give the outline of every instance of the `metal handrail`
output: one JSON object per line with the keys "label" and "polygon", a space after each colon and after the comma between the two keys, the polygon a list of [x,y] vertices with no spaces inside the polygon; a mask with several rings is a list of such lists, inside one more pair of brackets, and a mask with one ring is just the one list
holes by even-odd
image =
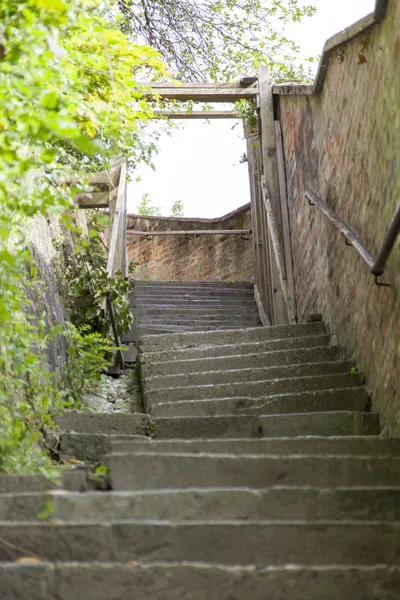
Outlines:
{"label": "metal handrail", "polygon": [[393,216],[381,247],[375,259],[371,253],[370,253],[357,233],[351,228],[322,200],[313,192],[307,190],[304,195],[311,206],[317,206],[321,211],[337,228],[345,237],[347,243],[355,248],[368,267],[371,272],[375,277],[375,280],[378,285],[390,285],[388,284],[383,284],[378,281],[378,277],[383,273],[392,250],[400,233],[400,201]]}

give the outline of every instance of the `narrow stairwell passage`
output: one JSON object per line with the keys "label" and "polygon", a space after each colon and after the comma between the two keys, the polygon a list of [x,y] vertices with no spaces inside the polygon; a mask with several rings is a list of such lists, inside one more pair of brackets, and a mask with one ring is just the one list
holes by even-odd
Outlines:
{"label": "narrow stairwell passage", "polygon": [[[92,461],[100,460],[109,467],[110,491],[89,491],[84,481],[64,480],[65,489],[48,493],[56,510],[48,522],[35,519],[44,499],[38,480],[20,480],[9,492],[0,494],[0,599],[93,600],[266,600],[400,600],[400,439],[380,438],[378,416],[370,411],[370,400],[361,375],[352,372],[353,362],[344,359],[322,322],[263,328],[252,315],[250,328],[244,315],[255,314],[251,288],[237,284],[224,296],[224,285],[148,284],[135,289],[136,332],[140,333],[138,356],[145,414],[92,414],[66,413],[60,417],[62,451]],[[226,326],[219,313],[226,304],[237,310],[236,328]],[[219,304],[213,323],[203,313],[206,302]],[[186,309],[196,302],[202,307],[188,321]],[[19,564],[13,561],[27,555],[38,560]]]}

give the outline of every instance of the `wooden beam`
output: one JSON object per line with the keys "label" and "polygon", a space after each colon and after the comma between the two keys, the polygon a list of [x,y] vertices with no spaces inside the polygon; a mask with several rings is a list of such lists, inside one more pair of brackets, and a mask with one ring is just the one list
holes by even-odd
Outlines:
{"label": "wooden beam", "polygon": [[164,118],[181,120],[182,119],[195,119],[199,120],[204,119],[242,119],[243,117],[238,112],[232,111],[194,111],[190,113],[186,112],[174,112],[164,111],[155,111],[156,118]]}
{"label": "wooden beam", "polygon": [[281,126],[279,120],[275,120],[275,134],[277,153],[277,162],[279,187],[282,223],[284,247],[283,248],[288,286],[288,292],[293,314],[297,317],[295,290],[292,249],[289,213],[286,184],[286,177]]}
{"label": "wooden beam", "polygon": [[156,82],[149,85],[153,91],[144,92],[144,96],[153,96],[157,95],[164,99],[184,101],[205,102],[235,102],[242,99],[254,99],[257,94],[257,88],[253,86],[241,86],[236,83],[202,84],[184,83],[180,85],[174,85]]}
{"label": "wooden beam", "polygon": [[[259,103],[263,170],[263,187],[271,205],[277,239],[280,255],[284,254],[282,222],[279,191],[276,155],[276,148],[272,83],[270,71],[265,65],[259,68],[258,82],[259,86]],[[281,284],[281,279],[275,250],[272,246],[271,234],[269,235],[271,279],[272,286],[274,291],[273,300],[273,325],[288,323],[288,317],[284,294]],[[264,213],[266,220],[265,225],[269,230],[268,215]]]}
{"label": "wooden beam", "polygon": [[78,204],[79,208],[85,209],[100,208],[108,208],[111,201],[117,196],[118,192],[118,187],[117,187],[110,191],[102,192],[94,192],[86,194],[80,194],[75,197],[75,202]]}

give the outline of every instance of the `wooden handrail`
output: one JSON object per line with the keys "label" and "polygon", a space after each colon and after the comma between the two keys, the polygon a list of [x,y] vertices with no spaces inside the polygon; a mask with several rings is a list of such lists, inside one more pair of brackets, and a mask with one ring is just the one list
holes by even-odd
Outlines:
{"label": "wooden handrail", "polygon": [[[127,205],[126,168],[126,162],[122,161],[119,167],[120,169],[118,187],[115,205],[110,204],[110,223],[111,229],[109,236],[107,266],[107,271],[108,277],[112,278],[119,270],[125,278],[127,274],[126,241]],[[120,347],[121,343],[115,317],[113,303],[109,293],[104,298],[102,304],[102,312],[105,317],[109,313],[111,323],[115,346]],[[114,372],[119,372],[124,366],[123,356],[121,350],[117,350],[114,360]]]}
{"label": "wooden handrail", "polygon": [[292,324],[296,322],[295,312],[293,306],[292,299],[289,292],[288,280],[287,280],[283,258],[281,253],[278,232],[269,196],[266,188],[264,176],[262,179],[263,199],[265,209],[267,217],[267,225],[271,240],[271,244],[275,255],[277,269],[284,299],[286,306],[289,320]]}
{"label": "wooden handrail", "polygon": [[371,273],[375,276],[375,280],[378,285],[389,285],[379,283],[378,278],[384,271],[387,261],[400,233],[400,201],[396,209],[381,247],[376,258],[370,253],[358,234],[350,227],[322,200],[313,192],[307,190],[304,196],[311,206],[316,206],[345,237],[348,244],[354,247],[367,265]]}

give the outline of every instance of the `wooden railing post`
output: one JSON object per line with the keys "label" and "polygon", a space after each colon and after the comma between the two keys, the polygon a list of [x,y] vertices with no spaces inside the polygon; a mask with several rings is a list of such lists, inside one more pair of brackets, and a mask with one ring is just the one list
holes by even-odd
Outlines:
{"label": "wooden railing post", "polygon": [[[269,249],[269,262],[273,303],[273,309],[272,324],[284,324],[291,321],[289,314],[293,314],[292,307],[288,305],[292,298],[282,288],[282,275],[286,280],[286,261],[283,261],[283,265],[279,264],[280,257],[285,257],[284,234],[282,223],[281,203],[277,163],[277,152],[272,87],[272,82],[269,69],[264,66],[259,69],[258,79],[259,89],[258,103],[259,101],[260,132],[263,172],[263,193],[268,196],[274,221],[274,230],[276,237],[273,244],[270,233],[270,226],[263,202],[263,217]],[[283,275],[281,271],[282,265],[284,270]]]}

